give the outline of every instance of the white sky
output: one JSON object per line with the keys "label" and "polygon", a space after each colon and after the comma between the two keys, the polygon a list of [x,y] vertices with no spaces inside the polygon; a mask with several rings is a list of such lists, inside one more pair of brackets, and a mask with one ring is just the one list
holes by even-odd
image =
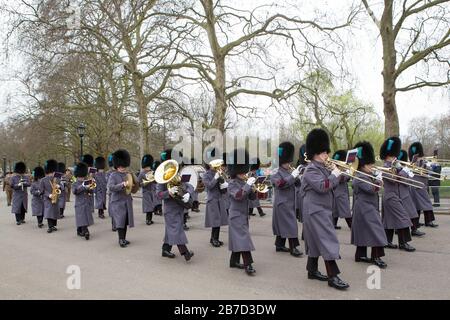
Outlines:
{"label": "white sky", "polygon": [[[356,93],[362,99],[372,103],[381,116],[383,107],[381,94],[383,86],[381,72],[382,68],[381,49],[381,42],[376,33],[376,28],[371,20],[367,19],[363,27],[359,30],[354,30],[353,47],[347,58],[350,63],[350,67],[356,80]],[[397,106],[400,119],[401,135],[407,134],[408,128],[408,122],[415,117],[432,117],[450,111],[450,88],[435,88],[421,89],[404,93],[397,93]],[[17,106],[21,88],[19,83],[15,79],[16,73],[22,71],[23,66],[22,61],[15,52],[5,59],[3,41],[7,28],[5,16],[0,16],[0,121],[10,115]],[[319,3],[324,8],[328,8],[332,10],[337,10],[351,3],[351,0],[328,1],[306,0],[301,3],[314,4]],[[270,3],[273,1],[257,0],[246,2],[247,6],[251,3],[258,4]],[[265,99],[256,99],[252,102],[248,101],[247,105],[258,104]],[[275,116],[269,114],[266,123]],[[245,99],[253,99],[247,95]]]}

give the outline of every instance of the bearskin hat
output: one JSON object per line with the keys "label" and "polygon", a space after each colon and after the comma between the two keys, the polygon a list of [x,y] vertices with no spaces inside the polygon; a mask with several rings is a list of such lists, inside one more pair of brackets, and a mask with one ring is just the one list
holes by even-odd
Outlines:
{"label": "bearskin hat", "polygon": [[157,168],[161,163],[161,162],[157,160],[155,161],[154,161],[152,166],[152,170],[155,171]]}
{"label": "bearskin hat", "polygon": [[46,174],[53,173],[57,171],[58,166],[58,162],[56,160],[50,159],[51,160],[47,160],[44,166],[45,175]]}
{"label": "bearskin hat", "polygon": [[258,170],[260,167],[260,159],[258,158],[254,159],[252,159],[250,166],[250,170]]}
{"label": "bearskin hat", "polygon": [[74,169],[74,176],[77,177],[86,177],[88,174],[88,166],[87,164],[83,162],[78,162],[80,163],[77,163]]}
{"label": "bearskin hat", "polygon": [[95,157],[94,164],[95,168],[100,170],[101,168],[101,170],[105,169],[106,163],[106,161],[104,157],[100,156],[99,155],[96,159]]}
{"label": "bearskin hat", "polygon": [[112,154],[109,154],[108,157],[108,163],[109,167],[113,167],[114,166],[113,163],[113,158]]}
{"label": "bearskin hat", "polygon": [[333,155],[332,159],[340,161],[346,161],[347,153],[347,151],[345,150],[337,150]]}
{"label": "bearskin hat", "polygon": [[408,162],[408,153],[407,151],[402,149],[397,157],[397,159],[401,161]]}
{"label": "bearskin hat", "polygon": [[[175,156],[177,155],[176,152],[178,150],[168,149],[167,149],[160,153],[161,162],[172,159],[182,162],[183,154],[181,151],[178,151],[178,157]],[[174,157],[172,157],[172,153],[174,153]]]}
{"label": "bearskin hat", "polygon": [[130,165],[130,161],[131,161],[129,152],[127,150],[123,149],[119,149],[113,153],[113,162],[114,168],[123,167],[129,167]]}
{"label": "bearskin hat", "polygon": [[419,142],[413,142],[408,149],[408,153],[410,161],[412,161],[414,156],[417,155],[418,157],[422,157],[424,156],[424,152],[422,144]]}
{"label": "bearskin hat", "polygon": [[66,167],[65,163],[61,162],[58,162],[57,170],[57,172],[64,173],[65,173],[66,169]]}
{"label": "bearskin hat", "polygon": [[227,163],[228,171],[231,177],[231,178],[235,178],[238,174],[244,174],[248,172],[249,172],[250,166],[249,161],[250,163],[248,151],[244,149],[236,149],[229,155]]}
{"label": "bearskin hat", "polygon": [[25,163],[20,161],[21,162],[16,162],[14,165],[14,172],[20,174],[24,174],[26,171],[26,167]]}
{"label": "bearskin hat", "polygon": [[364,141],[360,142],[358,142],[354,147],[354,149],[358,149],[358,153],[357,155],[359,163],[359,167],[361,167],[368,164],[374,164],[375,162],[375,155],[373,147],[370,142]]}
{"label": "bearskin hat", "polygon": [[154,160],[153,156],[149,154],[145,154],[147,155],[144,155],[141,161],[141,167],[143,168],[148,167],[152,167]]}
{"label": "bearskin hat", "polygon": [[384,160],[389,156],[396,157],[399,155],[401,148],[401,141],[399,137],[391,137],[384,141],[380,148],[380,157],[383,161]]}
{"label": "bearskin hat", "polygon": [[44,169],[40,166],[33,168],[33,170],[32,175],[35,181],[36,181],[44,177],[45,175]]}
{"label": "bearskin hat", "polygon": [[305,156],[306,150],[306,145],[304,144],[300,147],[299,152],[299,158],[297,166],[300,165],[305,165],[307,163],[306,160]]}
{"label": "bearskin hat", "polygon": [[82,156],[81,161],[82,162],[86,163],[89,167],[93,167],[94,165],[94,160],[93,156],[89,154],[86,154]]}
{"label": "bearskin hat", "polygon": [[291,142],[287,141],[286,142],[282,142],[278,147],[279,166],[280,165],[287,163],[294,161],[293,160],[295,149],[294,145]]}
{"label": "bearskin hat", "polygon": [[326,131],[320,128],[316,128],[309,132],[306,139],[306,153],[308,159],[312,159],[315,155],[325,152],[331,152],[330,147],[330,142],[329,137]]}

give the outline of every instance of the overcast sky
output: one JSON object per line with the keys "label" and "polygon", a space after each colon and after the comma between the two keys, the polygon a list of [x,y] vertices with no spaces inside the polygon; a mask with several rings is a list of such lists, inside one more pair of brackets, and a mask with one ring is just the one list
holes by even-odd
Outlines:
{"label": "overcast sky", "polygon": [[[356,80],[356,93],[361,99],[372,102],[381,116],[383,107],[381,94],[383,86],[381,72],[382,68],[381,49],[381,42],[376,33],[376,28],[371,20],[365,20],[368,22],[359,30],[354,30],[353,44],[352,49],[347,58],[350,63],[350,67]],[[415,117],[424,117],[435,116],[450,110],[450,88],[434,88],[418,90],[397,94],[397,106],[400,119],[401,135],[407,134],[408,122]],[[17,53],[12,52],[7,59],[5,55],[4,39],[7,28],[5,16],[0,16],[0,25],[1,48],[0,57],[0,120],[4,120],[15,109],[21,87],[15,79],[17,73],[23,71],[23,64]],[[323,7],[338,11],[352,0],[328,1],[304,0],[303,4],[308,2],[312,4],[320,3]],[[253,0],[253,3],[261,4],[273,1]]]}

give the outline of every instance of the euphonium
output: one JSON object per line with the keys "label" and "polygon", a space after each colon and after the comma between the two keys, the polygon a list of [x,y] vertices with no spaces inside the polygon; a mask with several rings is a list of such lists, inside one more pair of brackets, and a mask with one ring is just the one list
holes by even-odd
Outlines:
{"label": "euphonium", "polygon": [[150,171],[146,173],[144,178],[143,179],[143,185],[145,186],[149,184],[150,183],[155,181],[154,173],[151,169]]}

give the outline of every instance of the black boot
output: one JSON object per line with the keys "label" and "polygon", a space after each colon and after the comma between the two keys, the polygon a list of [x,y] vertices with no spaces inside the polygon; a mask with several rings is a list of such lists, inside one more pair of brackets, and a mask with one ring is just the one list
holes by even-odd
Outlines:
{"label": "black boot", "polygon": [[245,272],[249,275],[254,275],[254,274],[256,271],[250,263],[248,266],[245,266]]}
{"label": "black boot", "polygon": [[147,225],[151,225],[153,224],[152,217],[152,213],[146,213],[146,223]]}
{"label": "black boot", "polygon": [[211,243],[213,247],[220,247],[221,245],[219,241],[215,239],[211,238],[210,240],[210,244]]}
{"label": "black boot", "polygon": [[123,239],[119,239],[119,243],[120,247],[124,248],[127,247],[127,242]]}
{"label": "black boot", "polygon": [[412,252],[416,250],[416,249],[407,243],[405,243],[400,245],[399,244],[399,249],[402,250],[409,252]]}
{"label": "black boot", "polygon": [[167,250],[164,250],[163,248],[162,253],[162,257],[173,258],[175,258],[175,254]]}
{"label": "black boot", "polygon": [[301,251],[296,247],[292,249],[290,253],[292,256],[297,257],[301,257],[303,254],[303,252]]}
{"label": "black boot", "polygon": [[372,261],[374,265],[378,266],[379,268],[384,269],[388,266],[387,265],[381,258],[374,258]]}
{"label": "black boot", "polygon": [[276,247],[276,252],[290,252],[289,248],[288,248],[284,246],[282,247]]}
{"label": "black boot", "polygon": [[357,257],[359,258],[355,258],[355,262],[361,262],[368,263],[372,263],[372,260],[370,258],[366,257]]}
{"label": "black boot", "polygon": [[332,276],[328,281],[328,285],[331,287],[333,287],[339,290],[344,290],[348,288],[349,288],[349,284],[348,284],[340,279],[338,276]]}
{"label": "black boot", "polygon": [[440,225],[433,223],[435,222],[428,222],[430,223],[426,223],[425,226],[428,227],[436,228]]}
{"label": "black boot", "polygon": [[318,271],[309,272],[308,270],[308,279],[323,281],[328,281],[328,277],[325,275],[324,275]]}
{"label": "black boot", "polygon": [[394,244],[391,242],[389,242],[385,247],[385,248],[392,249],[398,249],[398,246]]}
{"label": "black boot", "polygon": [[411,236],[421,237],[425,235],[425,233],[420,231],[417,229],[411,231]]}
{"label": "black boot", "polygon": [[186,261],[190,261],[190,259],[194,256],[194,252],[192,251],[188,251],[184,253],[184,257]]}

